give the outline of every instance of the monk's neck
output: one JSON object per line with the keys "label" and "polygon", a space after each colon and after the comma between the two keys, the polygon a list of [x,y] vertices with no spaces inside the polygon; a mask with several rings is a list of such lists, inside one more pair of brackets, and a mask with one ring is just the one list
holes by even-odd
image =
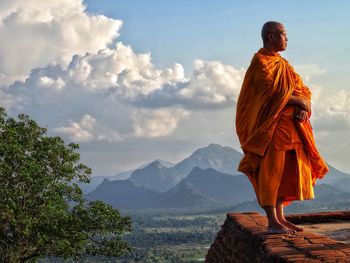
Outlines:
{"label": "monk's neck", "polygon": [[267,45],[264,45],[263,48],[264,49],[268,52],[271,53],[277,53],[278,55],[278,51],[275,50],[275,48]]}
{"label": "monk's neck", "polygon": [[263,46],[263,48],[261,50],[268,54],[272,55],[273,56],[279,56],[280,58],[280,54],[275,49],[268,46]]}

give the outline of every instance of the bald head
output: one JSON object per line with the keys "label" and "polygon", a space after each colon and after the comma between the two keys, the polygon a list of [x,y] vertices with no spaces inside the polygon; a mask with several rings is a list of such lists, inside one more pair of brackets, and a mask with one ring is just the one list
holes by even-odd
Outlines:
{"label": "bald head", "polygon": [[286,32],[284,27],[282,23],[274,21],[267,21],[263,26],[261,32],[261,34],[263,41],[264,46],[277,52],[285,50],[288,39],[286,35]]}
{"label": "bald head", "polygon": [[267,21],[263,26],[261,32],[261,34],[264,44],[267,40],[268,42],[268,34],[271,33],[275,33],[280,27],[284,27],[283,24],[275,21]]}

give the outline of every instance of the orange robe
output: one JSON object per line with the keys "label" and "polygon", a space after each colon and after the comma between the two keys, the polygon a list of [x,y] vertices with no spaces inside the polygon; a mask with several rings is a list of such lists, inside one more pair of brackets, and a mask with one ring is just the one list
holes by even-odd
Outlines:
{"label": "orange robe", "polygon": [[289,63],[277,53],[262,48],[255,54],[247,71],[237,103],[236,116],[236,129],[244,154],[239,166],[238,170],[246,174],[252,183],[260,205],[265,206],[275,205],[277,198],[282,198],[286,204],[291,201],[309,199],[314,198],[313,187],[317,179],[321,178],[327,173],[328,168],[318,152],[314,140],[311,126],[309,121],[303,122],[294,121],[294,115],[295,107],[287,104],[291,95],[299,96],[309,101],[311,100],[311,93]]}

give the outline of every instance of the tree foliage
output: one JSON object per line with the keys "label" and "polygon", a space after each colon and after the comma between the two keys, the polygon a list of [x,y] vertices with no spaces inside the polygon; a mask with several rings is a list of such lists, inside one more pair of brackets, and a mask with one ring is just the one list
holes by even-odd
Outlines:
{"label": "tree foliage", "polygon": [[19,115],[17,119],[8,117],[4,109],[0,107],[0,250],[0,258],[5,262],[27,262],[34,261],[43,256],[56,256],[73,259],[77,259],[86,255],[95,255],[118,256],[129,250],[129,246],[120,238],[122,234],[131,230],[131,218],[121,216],[117,210],[108,205],[98,201],[94,202],[87,202],[76,182],[88,182],[92,170],[79,162],[78,145],[74,144],[65,145],[64,141],[59,137],[51,137],[46,135],[47,130],[41,127],[27,115]]}

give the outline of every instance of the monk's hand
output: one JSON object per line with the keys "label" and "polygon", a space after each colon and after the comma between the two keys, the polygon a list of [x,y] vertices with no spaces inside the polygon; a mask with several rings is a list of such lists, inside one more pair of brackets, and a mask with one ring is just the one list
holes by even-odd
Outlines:
{"label": "monk's hand", "polygon": [[310,113],[311,111],[311,102],[301,97],[295,95],[291,95],[289,100],[288,103],[289,104],[293,105],[302,109],[305,110]]}
{"label": "monk's hand", "polygon": [[300,108],[301,109],[309,113],[311,112],[311,102],[302,98],[299,98],[298,105]]}
{"label": "monk's hand", "polygon": [[303,122],[308,120],[309,119],[309,115],[308,111],[307,111],[303,109],[298,107],[296,110],[295,117],[299,122]]}

